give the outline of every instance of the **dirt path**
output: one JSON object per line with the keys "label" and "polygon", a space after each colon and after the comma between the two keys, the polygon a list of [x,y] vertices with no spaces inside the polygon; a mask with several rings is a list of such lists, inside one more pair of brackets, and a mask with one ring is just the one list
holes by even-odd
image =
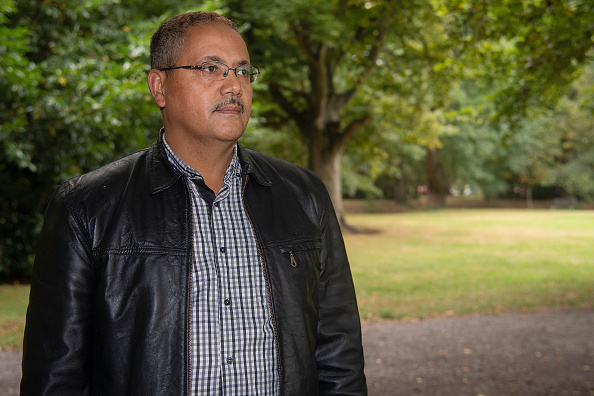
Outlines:
{"label": "dirt path", "polygon": [[[533,396],[594,396],[594,311],[557,311],[557,312],[450,318],[409,323],[387,321],[363,324],[363,330],[369,392],[371,396],[395,395],[462,396],[505,396],[510,395]],[[0,356],[0,395],[17,395],[20,372],[20,352],[2,352]]]}

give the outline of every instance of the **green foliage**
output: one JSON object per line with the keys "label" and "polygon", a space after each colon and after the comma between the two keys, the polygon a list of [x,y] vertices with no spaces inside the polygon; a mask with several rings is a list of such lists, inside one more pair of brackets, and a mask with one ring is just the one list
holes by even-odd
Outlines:
{"label": "green foliage", "polygon": [[[24,202],[30,183],[29,176],[38,170],[32,159],[32,152],[35,143],[28,134],[28,119],[31,102],[36,100],[40,94],[38,83],[40,72],[38,68],[28,60],[26,55],[30,48],[29,44],[30,34],[28,27],[11,28],[6,25],[16,10],[12,1],[2,1],[0,8],[0,54],[3,60],[0,66],[0,90],[3,94],[0,103],[0,161],[0,183],[3,187],[0,203],[0,237],[2,242],[0,246],[0,278],[11,271],[24,271],[32,250],[27,250],[27,246],[32,245],[39,219],[29,202]],[[20,207],[23,214],[19,213]]]}
{"label": "green foliage", "polygon": [[164,11],[153,2],[151,7],[144,8],[143,2],[130,3],[125,7],[118,1],[52,1],[20,0],[3,2],[0,31],[2,60],[0,67],[0,83],[3,94],[0,103],[0,146],[2,161],[0,165],[0,183],[4,186],[0,202],[0,279],[26,277],[30,272],[36,239],[43,211],[51,193],[58,181],[90,170],[134,150],[146,146],[156,136],[160,123],[158,112],[146,87],[146,73],[148,69],[148,40],[161,19],[150,12]]}
{"label": "green foliage", "polygon": [[586,70],[584,76],[576,81],[571,90],[570,94],[563,98],[557,107],[548,111],[547,133],[557,136],[555,165],[550,175],[542,184],[562,187],[567,193],[588,201],[594,201],[594,115],[588,107],[589,95],[588,91],[592,86],[586,84],[594,75],[594,68],[591,64]]}
{"label": "green foliage", "polygon": [[[268,89],[259,92],[259,99],[270,104],[262,109],[263,122],[268,126],[275,128],[297,127],[306,142],[314,139],[315,131],[311,127],[315,117],[328,118],[321,122],[335,122],[337,118],[343,127],[362,114],[355,106],[345,107],[350,102],[350,91],[358,88],[376,66],[374,48],[381,44],[381,30],[386,20],[387,5],[383,2],[378,2],[371,6],[362,1],[334,1],[320,2],[304,0],[290,1],[267,0],[255,2],[228,2],[229,14],[233,19],[239,22],[249,47],[252,63],[262,67],[264,73],[261,83]],[[335,98],[334,107],[328,102],[330,97]]]}
{"label": "green foliage", "polygon": [[494,82],[499,87],[496,101],[499,116],[511,120],[513,124],[518,123],[531,108],[554,104],[565,93],[568,86],[578,75],[593,47],[594,25],[594,7],[587,1],[562,0],[558,1],[544,1],[528,0],[495,2],[462,0],[448,1],[435,0],[442,15],[450,21],[450,35],[454,41],[464,41],[475,50],[470,52],[467,62],[481,64],[483,68],[477,70],[477,75]]}

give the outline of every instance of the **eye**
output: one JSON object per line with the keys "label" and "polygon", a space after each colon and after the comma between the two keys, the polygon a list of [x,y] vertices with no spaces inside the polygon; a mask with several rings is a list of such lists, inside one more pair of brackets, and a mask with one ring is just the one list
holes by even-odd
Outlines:
{"label": "eye", "polygon": [[246,67],[241,67],[237,68],[237,75],[240,77],[246,77],[250,76],[250,68]]}
{"label": "eye", "polygon": [[217,64],[211,63],[203,63],[201,69],[203,73],[208,74],[216,74],[220,72],[220,68]]}

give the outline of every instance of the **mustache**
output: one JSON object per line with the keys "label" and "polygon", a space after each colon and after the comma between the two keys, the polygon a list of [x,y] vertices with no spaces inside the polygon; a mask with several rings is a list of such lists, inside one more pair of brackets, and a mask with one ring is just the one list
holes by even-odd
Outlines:
{"label": "mustache", "polygon": [[214,110],[215,111],[216,111],[226,106],[231,105],[239,106],[242,114],[245,112],[245,107],[243,103],[238,99],[235,97],[233,97],[227,100],[216,104]]}

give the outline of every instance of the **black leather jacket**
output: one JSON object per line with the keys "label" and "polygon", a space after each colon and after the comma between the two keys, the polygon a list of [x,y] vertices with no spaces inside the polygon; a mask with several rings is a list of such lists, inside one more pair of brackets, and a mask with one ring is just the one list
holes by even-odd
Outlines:
{"label": "black leather jacket", "polygon": [[[32,282],[23,349],[22,395],[188,395],[189,284],[192,249],[191,205],[188,190],[183,178],[168,161],[160,143],[156,142],[152,147],[130,155],[94,171],[62,183],[49,204],[40,238]],[[243,196],[245,208],[252,224],[263,263],[273,317],[277,344],[281,395],[366,395],[360,325],[352,279],[340,230],[325,187],[312,172],[241,147],[239,155],[243,170]],[[288,251],[293,253],[298,266],[292,267]]]}

